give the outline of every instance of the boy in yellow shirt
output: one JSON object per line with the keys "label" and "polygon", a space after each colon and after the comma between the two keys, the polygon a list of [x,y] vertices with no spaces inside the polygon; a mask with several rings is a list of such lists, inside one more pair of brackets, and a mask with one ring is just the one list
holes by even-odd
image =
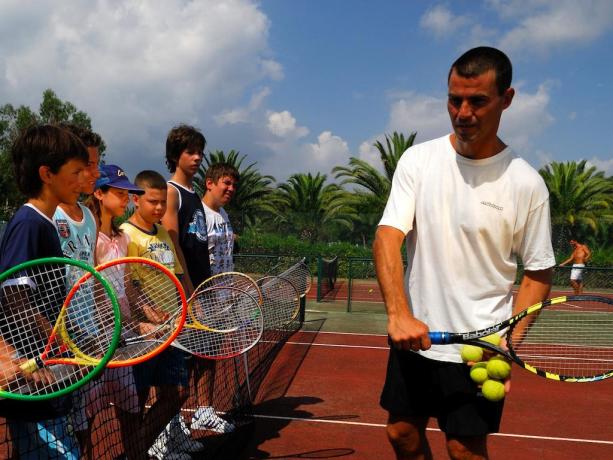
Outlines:
{"label": "boy in yellow shirt", "polygon": [[[160,460],[172,458],[178,460],[191,458],[187,453],[203,449],[203,445],[187,436],[182,426],[184,422],[180,414],[181,405],[188,399],[188,371],[187,360],[191,359],[191,355],[170,346],[156,357],[134,367],[134,374],[140,402],[143,411],[151,386],[158,388],[156,401],[146,414],[141,430],[145,445],[152,445],[147,454]],[[152,259],[164,265],[180,277],[183,273],[183,269],[176,254],[172,240],[165,228],[159,222],[166,212],[167,202],[167,185],[165,179],[158,172],[146,170],[137,175],[134,182],[138,187],[144,190],[144,195],[134,196],[135,213],[120,228],[130,237],[127,257],[143,257]]]}

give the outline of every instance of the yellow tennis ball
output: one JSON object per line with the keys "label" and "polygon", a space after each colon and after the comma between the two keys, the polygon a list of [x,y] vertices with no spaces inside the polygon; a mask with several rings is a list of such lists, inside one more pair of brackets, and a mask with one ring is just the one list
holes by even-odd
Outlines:
{"label": "yellow tennis ball", "polygon": [[372,287],[371,290],[370,288],[368,292],[370,293],[374,292],[373,291]]}
{"label": "yellow tennis ball", "polygon": [[487,361],[487,372],[490,377],[496,379],[504,380],[510,375],[511,367],[509,363],[501,356],[496,356]]}
{"label": "yellow tennis ball", "polygon": [[470,372],[470,376],[473,381],[478,384],[482,384],[489,378],[486,366],[488,364],[485,362],[479,362],[472,366]]}
{"label": "yellow tennis ball", "polygon": [[471,345],[466,344],[461,347],[461,357],[464,362],[477,362],[481,361],[483,354],[483,349],[479,347]]}
{"label": "yellow tennis ball", "polygon": [[505,397],[505,393],[504,384],[497,380],[489,379],[484,382],[481,390],[484,397],[490,401],[496,402],[501,400]]}
{"label": "yellow tennis ball", "polygon": [[495,333],[488,336],[482,338],[480,339],[491,344],[495,346],[499,346],[501,341],[501,336]]}

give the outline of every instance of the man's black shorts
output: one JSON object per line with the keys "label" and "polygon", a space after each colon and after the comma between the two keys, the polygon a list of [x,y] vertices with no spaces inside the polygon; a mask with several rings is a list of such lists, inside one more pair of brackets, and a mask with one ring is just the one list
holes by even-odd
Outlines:
{"label": "man's black shorts", "polygon": [[475,383],[470,379],[469,367],[464,364],[431,360],[409,351],[399,351],[391,346],[385,383],[380,400],[380,405],[392,415],[397,416],[424,417],[437,417],[440,429],[448,435],[457,436],[480,436],[498,431],[503,408],[503,401],[497,402],[488,401],[480,393]]}

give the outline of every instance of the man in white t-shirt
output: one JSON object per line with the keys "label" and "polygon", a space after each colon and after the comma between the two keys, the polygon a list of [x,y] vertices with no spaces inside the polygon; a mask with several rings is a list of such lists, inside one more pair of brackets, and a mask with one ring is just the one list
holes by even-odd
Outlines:
{"label": "man in white t-shirt", "polygon": [[[494,48],[480,47],[468,51],[452,65],[448,77],[448,109],[454,133],[407,149],[398,163],[389,199],[378,228],[373,248],[378,279],[385,301],[388,317],[387,327],[391,346],[386,379],[380,405],[389,412],[387,434],[398,458],[429,458],[431,454],[425,432],[429,417],[437,417],[440,428],[445,433],[448,452],[451,458],[487,458],[487,434],[498,431],[503,404],[489,401],[479,395],[477,386],[469,379],[469,367],[462,363],[458,346],[431,346],[428,330],[468,331],[488,327],[547,297],[551,282],[551,267],[556,264],[552,248],[548,192],[539,174],[505,145],[497,135],[502,112],[510,106],[514,95],[511,63],[505,54]],[[513,306],[512,292],[518,257],[524,263],[525,272]],[[406,237],[408,267],[403,281],[401,246]]]}
{"label": "man in white t-shirt", "polygon": [[233,251],[235,235],[227,214],[223,207],[229,203],[234,195],[238,184],[239,174],[234,166],[224,163],[215,163],[208,168],[205,178],[206,191],[202,200],[205,212],[211,273],[213,275],[234,270]]}

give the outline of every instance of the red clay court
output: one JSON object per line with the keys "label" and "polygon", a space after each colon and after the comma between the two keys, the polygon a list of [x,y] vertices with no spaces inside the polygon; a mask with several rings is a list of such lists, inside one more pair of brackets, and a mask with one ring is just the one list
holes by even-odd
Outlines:
{"label": "red clay court", "polygon": [[[255,407],[256,421],[253,436],[239,458],[244,459],[340,458],[355,459],[383,459],[394,458],[385,434],[386,413],[379,407],[378,400],[385,373],[388,351],[386,335],[380,333],[372,334],[340,331],[384,331],[384,314],[378,312],[346,314],[330,305],[311,303],[309,308],[319,309],[308,313],[305,328],[321,329],[313,331],[304,330],[295,334],[280,353],[263,385],[258,400],[265,400]],[[515,366],[513,371],[512,390],[507,399],[500,433],[489,438],[489,450],[491,459],[613,459],[613,425],[608,418],[613,408],[613,380],[584,384],[561,383],[539,378]],[[284,395],[273,395],[275,381],[282,381],[298,348],[304,357]],[[443,435],[432,421],[428,433],[435,458],[447,458]]]}

